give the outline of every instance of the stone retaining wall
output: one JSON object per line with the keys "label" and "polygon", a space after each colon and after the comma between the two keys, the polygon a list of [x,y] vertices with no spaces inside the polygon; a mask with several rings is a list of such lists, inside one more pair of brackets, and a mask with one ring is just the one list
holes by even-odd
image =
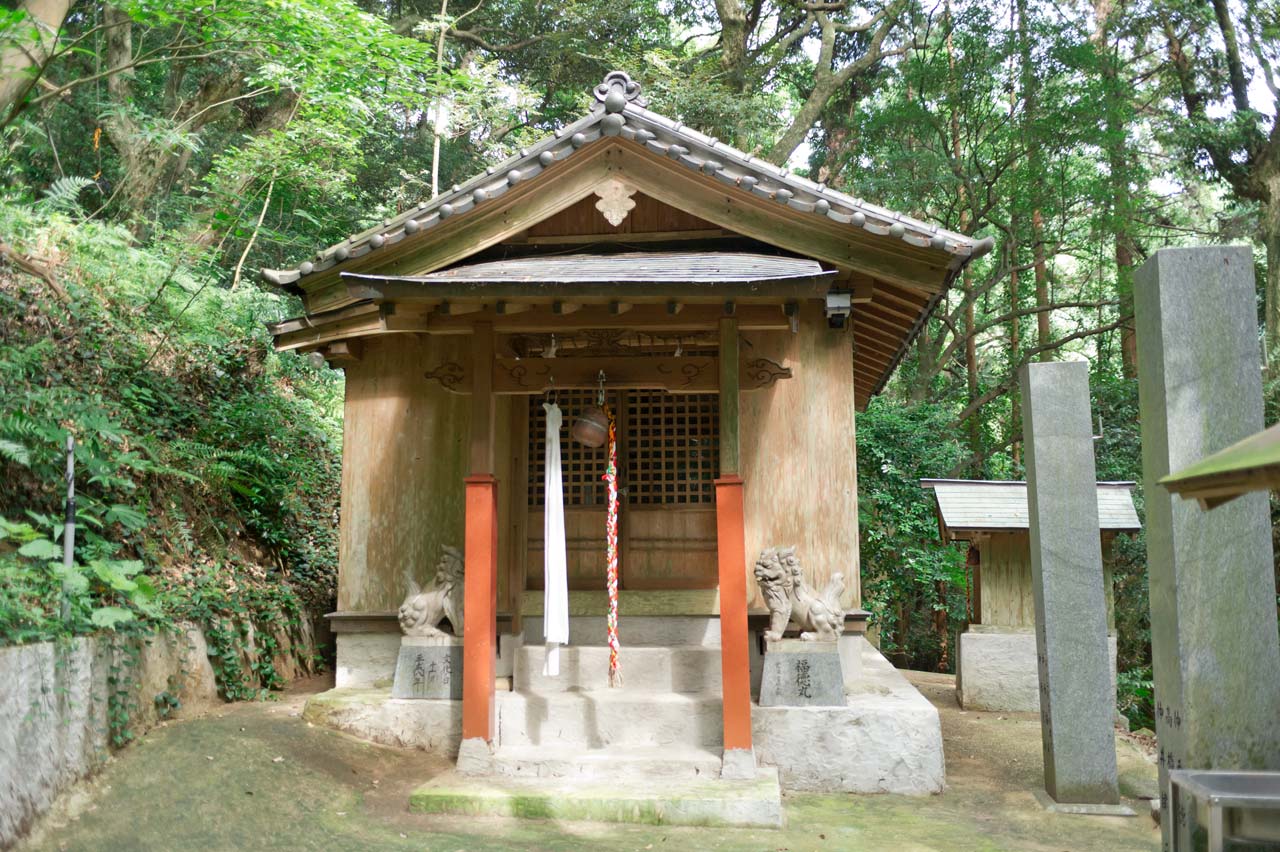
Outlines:
{"label": "stone retaining wall", "polygon": [[[11,846],[66,788],[100,768],[109,756],[111,692],[117,692],[116,706],[127,708],[129,730],[137,737],[162,719],[195,715],[220,700],[204,634],[199,628],[189,626],[173,632],[141,637],[95,637],[0,648],[0,850]],[[283,679],[290,680],[308,671],[317,652],[311,619],[303,618],[297,634],[277,636],[280,653],[272,662]]]}

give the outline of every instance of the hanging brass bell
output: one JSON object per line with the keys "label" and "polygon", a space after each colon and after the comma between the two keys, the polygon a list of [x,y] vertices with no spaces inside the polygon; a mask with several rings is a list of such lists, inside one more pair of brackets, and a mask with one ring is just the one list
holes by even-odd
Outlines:
{"label": "hanging brass bell", "polygon": [[588,407],[579,415],[571,429],[571,436],[580,443],[588,447],[595,448],[603,446],[608,438],[608,417],[601,407],[594,405]]}

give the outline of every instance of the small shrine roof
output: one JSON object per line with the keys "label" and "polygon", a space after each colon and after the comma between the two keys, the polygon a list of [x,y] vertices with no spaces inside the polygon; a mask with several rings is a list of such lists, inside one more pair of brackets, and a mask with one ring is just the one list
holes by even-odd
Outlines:
{"label": "small shrine roof", "polygon": [[[1028,487],[1024,481],[998,481],[935,479],[921,479],[921,486],[934,491],[944,532],[950,538],[965,538],[958,533],[985,531],[1011,532],[1029,529]],[[1131,496],[1134,482],[1098,482],[1097,493],[1100,530],[1135,531],[1142,527]]]}
{"label": "small shrine roof", "polygon": [[1280,488],[1280,423],[1269,428],[1242,440],[1160,480],[1160,484],[1172,492],[1185,498],[1198,500],[1204,509],[1213,508],[1251,491]]}

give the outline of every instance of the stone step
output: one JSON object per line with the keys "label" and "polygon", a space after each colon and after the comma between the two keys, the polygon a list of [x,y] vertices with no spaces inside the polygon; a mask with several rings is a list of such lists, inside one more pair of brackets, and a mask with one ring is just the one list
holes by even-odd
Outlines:
{"label": "stone step", "polygon": [[723,741],[721,693],[685,693],[607,689],[546,693],[519,691],[497,694],[498,741],[501,746],[546,745],[573,745],[591,748],[612,746],[689,747],[718,748]]}
{"label": "stone step", "polygon": [[[692,692],[719,691],[721,687],[721,663],[719,646],[684,645],[671,647],[635,646],[627,647],[622,656],[623,691]],[[609,649],[604,646],[565,646],[560,649],[560,674],[555,677],[543,676],[545,646],[525,646],[519,650],[515,663],[515,689],[545,693],[608,688]]]}
{"label": "stone step", "polygon": [[641,779],[604,784],[588,779],[542,778],[503,778],[468,776],[454,771],[439,775],[410,794],[410,810],[421,813],[442,813],[473,816],[497,816],[574,821],[578,820],[659,825],[778,828],[783,824],[781,793],[776,770],[766,767],[759,770],[754,780],[736,781],[706,778],[677,780],[669,779]]}
{"label": "stone step", "polygon": [[[619,620],[619,635],[624,649],[643,646],[710,645],[719,647],[720,640],[719,616],[673,616],[639,615],[630,609],[622,608]],[[606,644],[607,621],[604,615],[572,615],[569,620],[570,646]],[[540,645],[543,641],[543,621],[540,605],[535,615],[525,609],[524,640],[527,645]],[[543,593],[537,592],[539,604]]]}
{"label": "stone step", "polygon": [[722,760],[720,751],[690,747],[656,748],[650,746],[591,749],[565,745],[519,746],[502,745],[486,759],[483,766],[476,764],[467,766],[468,773],[494,776],[607,780],[674,779],[719,778]]}

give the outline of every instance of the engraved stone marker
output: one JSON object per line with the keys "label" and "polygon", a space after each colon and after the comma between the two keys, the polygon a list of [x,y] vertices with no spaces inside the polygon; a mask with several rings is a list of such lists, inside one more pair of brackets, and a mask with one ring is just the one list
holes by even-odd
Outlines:
{"label": "engraved stone marker", "polygon": [[1087,364],[1081,362],[1031,363],[1021,370],[1031,547],[1046,793],[1057,803],[1112,805],[1119,802],[1117,767],[1113,727],[1115,696],[1109,673],[1109,653],[1090,411]]}
{"label": "engraved stone marker", "polygon": [[837,641],[790,639],[766,640],[759,706],[841,706],[845,705],[843,676]]}
{"label": "engraved stone marker", "polygon": [[1280,664],[1268,499],[1265,491],[1245,495],[1208,512],[1157,485],[1161,478],[1261,430],[1264,425],[1253,255],[1250,247],[1216,247],[1160,249],[1136,272],[1135,297],[1153,659],[1162,805],[1162,832],[1167,850],[1175,814],[1169,813],[1167,772],[1171,769],[1280,770]]}
{"label": "engraved stone marker", "polygon": [[460,700],[462,696],[462,663],[463,651],[461,638],[447,636],[402,636],[391,696],[398,699],[449,699]]}

